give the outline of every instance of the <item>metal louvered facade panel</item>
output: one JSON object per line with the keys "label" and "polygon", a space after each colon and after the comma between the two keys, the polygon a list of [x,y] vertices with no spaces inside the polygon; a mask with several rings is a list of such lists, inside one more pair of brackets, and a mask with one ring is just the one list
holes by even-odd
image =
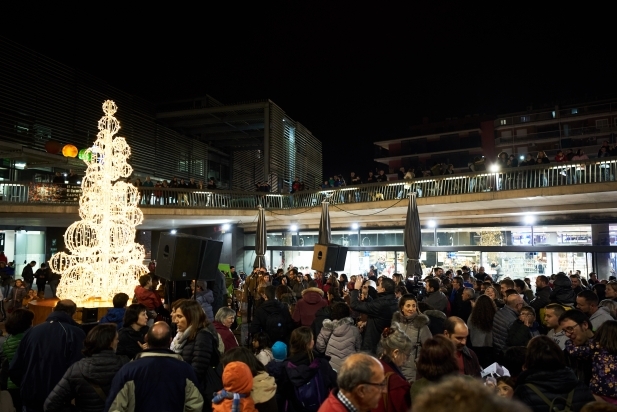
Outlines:
{"label": "metal louvered facade panel", "polygon": [[[264,155],[262,150],[234,150],[232,157],[232,190],[249,191],[254,191],[256,188],[255,184],[266,181],[264,173]],[[268,182],[274,187],[271,182]]]}

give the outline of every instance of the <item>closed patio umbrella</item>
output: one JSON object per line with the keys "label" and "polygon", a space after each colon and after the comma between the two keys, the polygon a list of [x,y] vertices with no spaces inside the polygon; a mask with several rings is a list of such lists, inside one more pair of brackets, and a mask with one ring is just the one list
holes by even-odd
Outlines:
{"label": "closed patio umbrella", "polygon": [[267,232],[266,227],[265,212],[264,208],[260,204],[258,211],[258,217],[256,234],[255,243],[255,250],[256,256],[255,261],[253,267],[255,268],[262,267],[266,267],[265,255],[267,248]]}
{"label": "closed patio umbrella", "polygon": [[406,220],[404,234],[404,246],[407,257],[406,270],[406,275],[422,275],[422,271],[420,263],[421,245],[421,228],[415,193],[411,192],[406,216]]}

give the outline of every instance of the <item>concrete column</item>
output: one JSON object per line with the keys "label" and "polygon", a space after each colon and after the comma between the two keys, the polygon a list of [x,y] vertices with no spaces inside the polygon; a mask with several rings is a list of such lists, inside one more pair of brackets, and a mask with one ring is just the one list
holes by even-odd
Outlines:
{"label": "concrete column", "polygon": [[[609,223],[603,223],[601,224],[591,224],[592,238],[592,245],[597,246],[610,246]],[[608,279],[610,268],[610,253],[593,253],[593,267],[595,272],[597,272],[599,279]]]}

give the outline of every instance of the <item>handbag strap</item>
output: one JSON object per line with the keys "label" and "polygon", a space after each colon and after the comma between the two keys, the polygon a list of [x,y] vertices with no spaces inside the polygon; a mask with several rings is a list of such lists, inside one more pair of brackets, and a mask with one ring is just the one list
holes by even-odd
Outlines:
{"label": "handbag strap", "polygon": [[567,399],[559,396],[555,397],[552,401],[547,398],[537,387],[537,386],[533,384],[528,383],[524,385],[528,387],[542,399],[542,401],[545,402],[549,407],[549,411],[554,412],[555,408],[554,404],[557,399],[562,399],[566,400],[565,411],[569,412],[571,409],[574,393],[574,389],[569,392]]}
{"label": "handbag strap", "polygon": [[393,372],[387,372],[385,375],[386,392],[382,392],[382,397],[384,405],[384,411],[387,412],[388,412],[388,389],[389,379]]}
{"label": "handbag strap", "polygon": [[80,373],[83,379],[94,389],[97,394],[101,399],[101,400],[105,401],[107,400],[107,396],[101,387],[97,384],[93,382],[89,379],[83,374],[83,370],[81,370],[81,365],[80,367]]}

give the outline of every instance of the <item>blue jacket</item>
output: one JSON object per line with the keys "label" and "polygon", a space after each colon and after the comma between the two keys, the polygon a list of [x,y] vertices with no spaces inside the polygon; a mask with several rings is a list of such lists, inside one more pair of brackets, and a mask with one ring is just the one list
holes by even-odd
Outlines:
{"label": "blue jacket", "polygon": [[183,361],[182,357],[167,349],[151,349],[138,354],[135,360],[123,366],[117,373],[113,380],[104,411],[133,411],[140,412],[167,411],[172,412],[201,411],[204,401],[200,393],[197,377],[191,365]]}
{"label": "blue jacket", "polygon": [[47,318],[45,323],[40,324],[28,330],[24,335],[10,365],[9,372],[11,380],[20,387],[23,404],[33,409],[43,410],[43,405],[47,397],[66,372],[69,366],[83,357],[82,352],[85,333],[73,319],[70,315],[64,312],[52,312]]}
{"label": "blue jacket", "polygon": [[124,308],[111,308],[107,313],[100,321],[99,324],[108,323],[115,323],[117,326],[117,330],[120,330],[123,326],[123,319],[126,309]]}

